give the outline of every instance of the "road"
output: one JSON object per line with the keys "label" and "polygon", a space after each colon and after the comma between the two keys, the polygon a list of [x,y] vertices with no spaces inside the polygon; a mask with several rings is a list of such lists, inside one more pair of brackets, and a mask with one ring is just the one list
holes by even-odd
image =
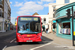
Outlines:
{"label": "road", "polygon": [[2,48],[9,45],[10,45],[10,41],[15,38],[15,34],[16,36],[15,32],[12,34],[8,35],[4,36],[6,35],[0,37],[0,50],[4,49]]}
{"label": "road", "polygon": [[42,42],[30,43],[22,43],[18,44],[16,41],[16,32],[12,32],[14,33],[6,36],[4,36],[0,37],[0,50],[72,50],[66,47],[60,47],[59,45],[52,43],[53,40],[52,39],[48,39],[48,38],[43,36],[42,39],[43,37]]}

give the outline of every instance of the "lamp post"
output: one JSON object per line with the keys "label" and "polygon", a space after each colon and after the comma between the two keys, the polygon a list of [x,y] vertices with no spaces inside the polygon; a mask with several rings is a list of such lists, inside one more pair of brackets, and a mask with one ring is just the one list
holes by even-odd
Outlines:
{"label": "lamp post", "polygon": [[74,16],[73,5],[72,8],[72,43],[74,47],[74,32],[73,34],[74,30],[74,25],[73,24]]}
{"label": "lamp post", "polygon": [[[74,47],[74,23],[73,25],[74,16],[73,5],[72,8],[72,44]],[[68,18],[70,19],[71,16],[70,15],[70,9],[65,10],[67,11],[67,15],[66,13],[67,17]]]}

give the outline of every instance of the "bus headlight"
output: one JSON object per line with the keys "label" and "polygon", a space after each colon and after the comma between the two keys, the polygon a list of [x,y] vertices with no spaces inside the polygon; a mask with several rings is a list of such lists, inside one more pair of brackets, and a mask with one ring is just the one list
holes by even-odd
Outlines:
{"label": "bus headlight", "polygon": [[18,37],[21,37],[19,34]]}
{"label": "bus headlight", "polygon": [[39,35],[37,37],[42,39],[42,37],[43,36]]}

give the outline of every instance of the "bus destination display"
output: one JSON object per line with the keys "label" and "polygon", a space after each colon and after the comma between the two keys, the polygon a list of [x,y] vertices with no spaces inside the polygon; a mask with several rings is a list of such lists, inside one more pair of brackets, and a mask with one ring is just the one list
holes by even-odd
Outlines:
{"label": "bus destination display", "polygon": [[30,18],[22,17],[21,16],[20,21],[38,21],[38,18]]}

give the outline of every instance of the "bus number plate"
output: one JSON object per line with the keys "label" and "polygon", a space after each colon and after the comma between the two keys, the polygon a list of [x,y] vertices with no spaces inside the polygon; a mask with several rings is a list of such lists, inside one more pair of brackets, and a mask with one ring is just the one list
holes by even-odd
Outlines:
{"label": "bus number plate", "polygon": [[32,42],[32,40],[28,40],[25,42]]}

